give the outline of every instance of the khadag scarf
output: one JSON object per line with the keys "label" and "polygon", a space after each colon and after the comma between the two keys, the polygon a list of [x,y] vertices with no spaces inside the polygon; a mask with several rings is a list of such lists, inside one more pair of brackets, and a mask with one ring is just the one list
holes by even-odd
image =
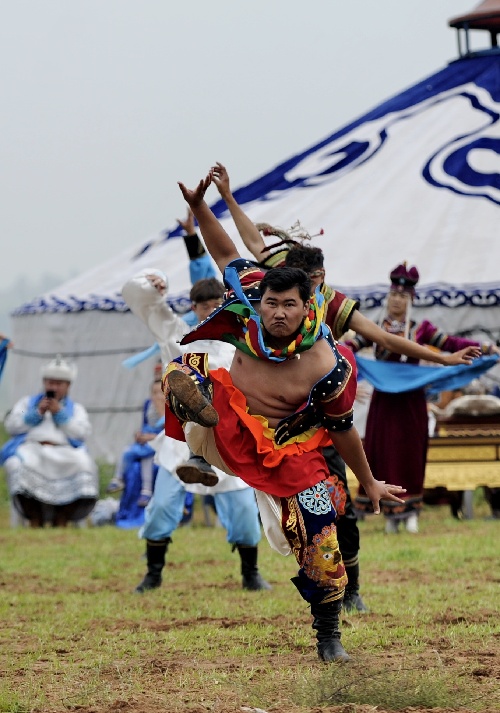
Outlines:
{"label": "khadag scarf", "polygon": [[471,365],[463,364],[452,366],[423,366],[398,362],[379,361],[362,357],[356,355],[359,376],[366,379],[379,391],[387,393],[402,393],[425,387],[429,393],[437,393],[444,390],[452,390],[460,388],[481,375],[497,364],[499,359],[498,355],[483,356],[475,359]]}
{"label": "khadag scarf", "polygon": [[326,301],[318,288],[310,301],[310,309],[304,320],[298,335],[284,349],[274,349],[266,345],[264,337],[263,327],[260,316],[254,308],[246,296],[240,282],[237,270],[230,267],[225,269],[225,278],[238,300],[226,306],[226,310],[236,314],[239,318],[243,325],[244,343],[233,335],[226,335],[226,339],[238,349],[255,358],[278,362],[282,362],[295,357],[295,355],[305,351],[312,347],[316,341],[327,336],[329,329],[323,322],[323,317],[326,306]]}

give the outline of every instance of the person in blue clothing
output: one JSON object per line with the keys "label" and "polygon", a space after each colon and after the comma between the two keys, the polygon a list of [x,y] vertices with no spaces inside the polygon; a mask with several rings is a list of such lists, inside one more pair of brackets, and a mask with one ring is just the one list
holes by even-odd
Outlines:
{"label": "person in blue clothing", "polygon": [[116,524],[121,527],[140,527],[144,521],[144,509],[151,499],[154,483],[158,468],[154,461],[155,450],[149,445],[164,428],[164,401],[161,389],[161,364],[155,370],[155,377],[151,387],[150,397],[144,402],[141,428],[134,434],[134,442],[124,450],[115,473],[107,488],[107,492],[112,493],[123,491],[120,500],[120,505],[115,520]]}
{"label": "person in blue clothing", "polygon": [[[156,460],[160,466],[154,487],[153,497],[145,510],[145,522],[140,532],[142,538],[146,540],[147,573],[135,589],[140,594],[161,586],[167,551],[172,541],[172,535],[181,523],[187,497],[192,493],[213,496],[216,511],[220,522],[227,532],[227,540],[239,556],[243,589],[255,591],[271,589],[270,584],[261,576],[258,566],[258,547],[261,537],[261,530],[254,490],[240,479],[213,468],[201,458],[190,454],[187,445],[166,437],[155,440]],[[122,289],[123,298],[130,308],[149,328],[158,342],[164,365],[183,351],[178,342],[190,329],[189,324],[174,313],[167,303],[168,279],[158,269],[145,269],[126,283]],[[179,222],[185,233],[184,239],[190,259],[190,273],[193,284],[190,294],[195,322],[202,322],[222,301],[224,287],[215,277],[215,269],[195,231],[192,213],[188,212],[187,220]],[[199,344],[200,351],[208,351],[211,364],[218,366],[229,365],[235,350],[229,345],[211,342]]]}
{"label": "person in blue clothing", "polygon": [[19,515],[33,527],[43,527],[47,524],[60,527],[66,526],[69,522],[82,520],[91,512],[98,498],[97,466],[84,445],[92,430],[87,412],[83,405],[73,401],[70,396],[70,387],[76,377],[77,369],[59,355],[40,369],[43,385],[38,393],[21,398],[6,415],[4,426],[11,438],[0,451],[0,464],[4,465],[8,478],[10,497]]}

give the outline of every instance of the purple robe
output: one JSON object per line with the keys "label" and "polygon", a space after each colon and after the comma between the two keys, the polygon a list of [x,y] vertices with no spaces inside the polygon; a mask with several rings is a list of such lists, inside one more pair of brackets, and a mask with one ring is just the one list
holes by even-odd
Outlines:
{"label": "purple robe", "polygon": [[[428,416],[425,389],[393,394],[377,391],[373,392],[367,419],[364,443],[364,449],[374,477],[387,483],[404,487],[408,491],[402,496],[405,504],[382,500],[381,509],[384,514],[399,518],[405,518],[413,511],[417,511],[422,507],[428,440]],[[418,325],[412,321],[408,338],[422,345],[432,346],[447,352],[456,352],[468,346],[481,346],[478,342],[441,333],[427,320]],[[354,352],[374,344],[358,334],[346,343]],[[397,362],[401,360],[401,356],[375,346],[375,359]],[[380,327],[391,333],[404,337],[404,324],[393,322],[387,319]],[[361,487],[356,500],[356,508],[370,513],[373,507]],[[417,364],[418,360],[407,357],[407,363]]]}

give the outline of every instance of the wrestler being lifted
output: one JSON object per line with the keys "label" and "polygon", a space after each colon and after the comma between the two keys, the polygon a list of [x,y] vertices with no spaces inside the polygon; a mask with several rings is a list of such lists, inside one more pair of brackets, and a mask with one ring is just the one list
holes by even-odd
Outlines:
{"label": "wrestler being lifted", "polygon": [[300,268],[280,267],[264,273],[251,262],[240,257],[235,246],[203,199],[213,177],[210,172],[193,191],[178,183],[184,197],[196,217],[208,250],[224,276],[227,293],[224,303],[182,340],[184,344],[203,338],[230,342],[237,348],[230,370],[208,371],[204,354],[185,354],[169,365],[163,378],[167,405],[166,434],[179,438],[186,438],[192,450],[215,466],[236,475],[255,488],[264,529],[272,547],[283,554],[293,552],[301,569],[292,581],[311,607],[319,657],[324,661],[349,660],[340,640],[339,616],[347,578],[337,540],[335,523],[336,513],[324,481],[329,474],[321,449],[332,441],[373,502],[374,513],[380,513],[380,498],[401,502],[402,488],[373,479],[357,432],[352,423],[352,410],[356,389],[356,367],[351,351],[336,343],[322,319],[326,301],[317,289],[313,296],[310,278]]}

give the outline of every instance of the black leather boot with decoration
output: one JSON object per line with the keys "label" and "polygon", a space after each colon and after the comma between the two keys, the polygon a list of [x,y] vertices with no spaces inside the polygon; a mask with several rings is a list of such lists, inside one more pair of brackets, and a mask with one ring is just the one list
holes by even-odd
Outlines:
{"label": "black leather boot with decoration", "polygon": [[329,662],[346,662],[350,660],[349,656],[343,647],[340,640],[341,636],[339,625],[340,625],[340,614],[342,606],[342,599],[331,602],[316,604],[311,604],[311,613],[314,618],[312,628],[316,630],[317,648],[319,657],[322,661]]}

